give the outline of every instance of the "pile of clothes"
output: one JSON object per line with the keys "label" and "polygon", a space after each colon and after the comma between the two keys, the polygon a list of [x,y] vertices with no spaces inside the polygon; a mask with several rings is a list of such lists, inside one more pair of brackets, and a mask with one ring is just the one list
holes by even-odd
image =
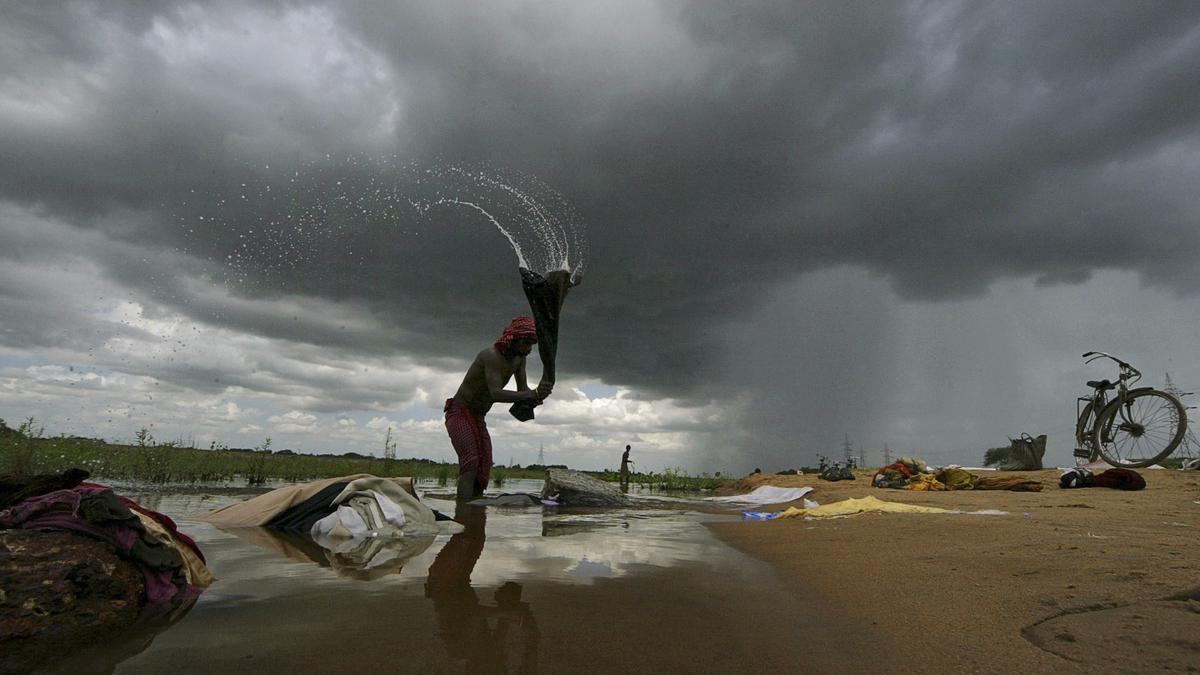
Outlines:
{"label": "pile of clothes", "polygon": [[951,466],[935,470],[930,468],[924,461],[913,457],[901,457],[897,462],[883,467],[877,471],[872,480],[873,487],[883,488],[934,491],[969,490],[1042,491],[1043,485],[1039,481],[1023,477],[1006,476],[980,477],[961,468]]}
{"label": "pile of clothes", "polygon": [[1091,470],[1085,467],[1075,467],[1064,472],[1060,478],[1060,487],[1067,488],[1104,487],[1134,491],[1144,489],[1146,485],[1145,480],[1141,475],[1131,469],[1117,468],[1110,468],[1098,474],[1093,474]]}
{"label": "pile of clothes", "polygon": [[191,538],[179,531],[175,523],[166,515],[147,509],[99,484],[84,482],[89,473],[77,468],[60,474],[25,477],[5,476],[0,481],[0,530],[62,531],[78,534],[110,544],[120,557],[134,563],[142,574],[144,585],[142,604],[150,614],[170,610],[196,598],[214,579],[199,548]]}

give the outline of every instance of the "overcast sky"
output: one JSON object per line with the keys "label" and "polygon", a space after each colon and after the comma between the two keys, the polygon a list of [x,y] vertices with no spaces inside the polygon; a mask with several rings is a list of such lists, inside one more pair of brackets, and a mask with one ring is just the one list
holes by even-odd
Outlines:
{"label": "overcast sky", "polygon": [[162,440],[321,451],[381,453],[390,426],[400,455],[452,459],[440,414],[471,359],[516,314],[527,312],[513,247],[478,210],[437,199],[482,203],[536,258],[540,219],[519,197],[533,197],[566,241],[583,278],[563,308],[556,392],[531,423],[517,423],[499,406],[489,416],[497,463],[561,462],[580,468],[614,467],[628,442],[638,469],[740,472],[814,464],[817,453],[838,456],[845,437],[875,465],[883,447],[938,463],[980,464],[983,451],[1023,432],[1049,434],[1049,463],[1069,463],[1077,396],[1085,380],[1115,375],[1078,357],[1086,350],[1115,351],[1161,385],[1166,372],[1184,389],[1200,388],[1200,227],[1200,4],[1193,2],[634,2],[8,2],[0,10],[0,416],[11,425],[34,415],[49,432],[128,440],[143,426]]}

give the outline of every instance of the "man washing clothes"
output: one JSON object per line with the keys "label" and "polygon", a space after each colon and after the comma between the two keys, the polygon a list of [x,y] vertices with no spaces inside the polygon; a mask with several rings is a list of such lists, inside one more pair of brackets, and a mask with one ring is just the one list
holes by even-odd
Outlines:
{"label": "man washing clothes", "polygon": [[[457,484],[457,499],[471,499],[482,494],[488,483],[492,466],[492,446],[484,416],[496,402],[510,403],[525,400],[540,402],[551,394],[553,381],[544,377],[535,391],[528,388],[526,376],[526,358],[539,338],[534,320],[527,316],[518,316],[512,320],[492,347],[484,349],[476,356],[453,398],[447,400],[444,407],[446,428],[459,461],[459,474]],[[515,376],[516,390],[504,389],[505,385]]]}

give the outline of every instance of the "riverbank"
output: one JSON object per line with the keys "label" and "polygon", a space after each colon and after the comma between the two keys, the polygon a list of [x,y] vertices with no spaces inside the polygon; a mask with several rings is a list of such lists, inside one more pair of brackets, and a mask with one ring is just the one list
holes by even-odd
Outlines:
{"label": "riverbank", "polygon": [[1034,478],[1046,484],[1042,492],[967,491],[924,492],[870,488],[868,471],[853,481],[830,483],[811,476],[750,475],[739,487],[747,491],[760,484],[789,487],[814,486],[809,498],[824,503],[871,495],[884,500],[967,511],[997,509],[1009,512],[1003,516],[955,514],[869,514],[824,521],[798,519],[713,523],[708,526],[724,541],[774,567],[794,595],[820,612],[852,619],[864,628],[841,637],[844,671],[918,672],[1133,672],[1200,669],[1200,473],[1144,469],[1147,488],[1137,493],[1101,488],[1067,490],[1058,487],[1056,470],[1004,473]]}

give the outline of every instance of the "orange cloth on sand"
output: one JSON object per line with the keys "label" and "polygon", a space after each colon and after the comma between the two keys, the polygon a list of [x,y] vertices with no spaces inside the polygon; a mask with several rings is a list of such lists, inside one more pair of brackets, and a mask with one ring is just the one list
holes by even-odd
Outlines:
{"label": "orange cloth on sand", "polygon": [[998,477],[982,477],[976,483],[974,489],[979,490],[999,490],[1022,491],[1041,491],[1044,485],[1038,481],[1026,478],[1018,477]]}

